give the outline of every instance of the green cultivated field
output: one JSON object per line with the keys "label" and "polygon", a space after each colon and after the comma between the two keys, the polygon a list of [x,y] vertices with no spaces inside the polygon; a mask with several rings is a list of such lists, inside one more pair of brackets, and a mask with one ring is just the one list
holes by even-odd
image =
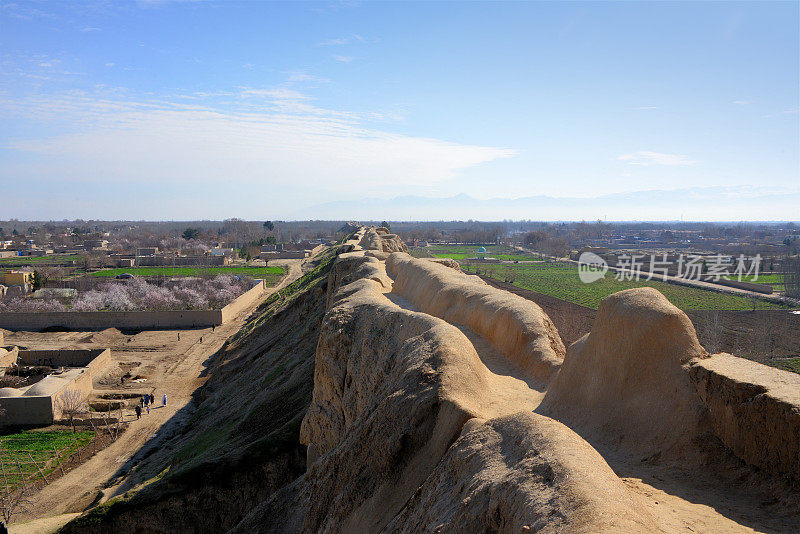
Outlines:
{"label": "green cultivated field", "polygon": [[[480,247],[472,245],[432,245],[428,247],[429,252],[433,254],[475,254]],[[510,248],[503,245],[490,245],[483,247],[487,249],[487,254],[508,252]]]}
{"label": "green cultivated field", "polygon": [[278,281],[285,273],[285,267],[159,267],[134,267],[132,268],[120,268],[101,270],[90,274],[95,277],[113,277],[125,273],[140,276],[185,277],[210,276],[221,274],[232,274],[267,280],[268,285]]}
{"label": "green cultivated field", "polygon": [[[482,254],[482,256],[494,258],[506,261],[538,261],[542,259],[539,255],[531,254],[500,254],[487,252],[486,254]],[[459,261],[472,259],[476,257],[477,253],[473,252],[471,253],[433,253],[432,256],[439,258],[451,258]]]}
{"label": "green cultivated field", "polygon": [[678,307],[684,310],[751,310],[755,302],[755,309],[789,309],[784,306],[759,300],[752,301],[745,297],[654,281],[616,280],[613,273],[607,273],[604,278],[587,285],[580,281],[576,265],[565,263],[551,263],[537,266],[493,265],[489,264],[476,266],[462,265],[463,270],[474,273],[476,268],[494,278],[501,280],[512,277],[516,286],[551,296],[597,310],[600,301],[607,296],[618,291],[631,288],[648,286],[656,288]]}
{"label": "green cultivated field", "polygon": [[[774,291],[784,291],[784,278],[783,274],[774,274],[760,274],[755,280],[753,275],[743,275],[740,281],[747,282],[758,283],[760,284],[771,285]],[[739,281],[738,276],[726,276],[727,279],[735,281]]]}
{"label": "green cultivated field", "polygon": [[[475,246],[453,245],[451,246],[430,246],[425,250],[433,256],[439,258],[450,258],[459,261],[467,260],[474,258],[478,255],[477,251],[479,247]],[[502,245],[492,245],[484,247],[487,251],[485,254],[481,253],[482,256],[494,258],[507,261],[534,261],[543,259],[538,254],[526,253],[517,253],[510,247]]]}
{"label": "green cultivated field", "polygon": [[57,451],[62,463],[66,462],[66,458],[78,449],[90,442],[94,435],[93,431],[78,431],[74,433],[70,430],[60,430],[56,431],[25,431],[0,437],[0,458],[5,476],[5,480],[11,488],[26,479],[37,477],[41,479],[40,468],[45,477],[59,467],[55,457]]}
{"label": "green cultivated field", "polygon": [[0,258],[0,265],[6,266],[11,265],[18,266],[35,265],[56,265],[65,264],[71,261],[80,262],[84,260],[84,256],[76,254],[53,254],[55,255],[37,256],[17,256],[5,258]]}

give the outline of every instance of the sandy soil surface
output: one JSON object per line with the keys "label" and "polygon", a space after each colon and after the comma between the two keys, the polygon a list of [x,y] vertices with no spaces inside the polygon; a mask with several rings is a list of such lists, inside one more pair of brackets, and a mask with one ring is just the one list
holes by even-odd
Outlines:
{"label": "sandy soil surface", "polygon": [[[782,509],[782,504],[771,500],[757,484],[739,487],[735,481],[719,477],[710,472],[685,472],[671,468],[643,464],[640,458],[605,452],[600,444],[593,444],[626,486],[641,497],[645,506],[656,519],[663,532],[704,532],[727,533],[762,532],[797,532],[800,522],[789,510]],[[494,407],[499,415],[514,413],[522,410],[535,411],[544,397],[545,387],[530,380],[487,340],[463,325],[455,325],[465,334],[486,366],[493,374],[493,389],[503,392],[499,397],[500,406]],[[596,316],[596,311],[490,279],[483,278],[492,285],[505,289],[536,302],[549,314],[558,328],[568,332],[566,342],[571,343],[590,330]],[[390,292],[385,295],[395,304],[401,307],[418,311],[408,300],[399,295]],[[782,312],[782,318],[790,315]]]}
{"label": "sandy soil surface", "polygon": [[[287,285],[302,275],[302,260],[288,260],[289,272],[279,285],[267,290],[263,297],[246,309],[235,319],[218,327],[191,330],[147,331],[129,335],[113,329],[100,332],[35,333],[29,332],[7,333],[6,343],[35,348],[110,347],[115,364],[110,367],[107,375],[95,381],[94,397],[105,395],[152,393],[156,398],[155,408],[137,421],[132,406],[124,411],[124,419],[131,424],[118,440],[81,465],[43,488],[33,499],[33,504],[27,513],[16,518],[17,523],[82,511],[96,500],[102,501],[114,496],[126,478],[125,463],[142,447],[168,435],[183,422],[181,417],[175,417],[191,399],[193,393],[208,378],[202,375],[208,359],[216,353],[227,339],[238,331],[248,317],[269,294]],[[162,397],[166,393],[168,398],[167,404],[162,406]],[[130,376],[119,381],[128,372]]]}
{"label": "sandy soil surface", "polygon": [[81,514],[78,513],[70,513],[39,519],[24,523],[9,526],[9,532],[12,534],[49,534],[55,532],[67,523]]}

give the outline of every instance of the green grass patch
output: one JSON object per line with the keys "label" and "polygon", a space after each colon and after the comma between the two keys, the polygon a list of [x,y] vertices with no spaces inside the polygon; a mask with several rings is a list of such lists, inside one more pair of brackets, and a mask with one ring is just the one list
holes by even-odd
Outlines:
{"label": "green grass patch", "polygon": [[[779,274],[772,273],[768,274],[761,274],[756,277],[753,275],[743,275],[740,281],[745,282],[763,284],[772,286],[774,291],[784,291],[784,274]],[[726,276],[722,278],[734,281],[739,281],[739,276]]]}
{"label": "green grass patch", "polygon": [[154,276],[171,277],[188,277],[211,276],[222,274],[228,274],[244,276],[266,280],[273,283],[279,280],[287,272],[283,266],[276,267],[152,267],[140,267],[107,269],[90,273],[95,277],[114,277],[124,273],[146,277]]}
{"label": "green grass patch", "polygon": [[62,460],[90,442],[94,435],[93,431],[78,431],[74,433],[70,430],[59,430],[57,431],[26,431],[0,436],[0,460],[2,460],[2,468],[5,472],[5,478],[10,486],[16,486],[26,479],[33,477],[40,477],[39,468],[46,476],[59,466],[55,458],[56,452]]}
{"label": "green grass patch", "polygon": [[764,362],[776,368],[800,374],[800,357],[795,357],[793,358],[786,358],[775,360],[771,360]]}
{"label": "green grass patch", "polygon": [[524,253],[511,247],[504,245],[492,245],[484,246],[486,253],[477,253],[481,247],[472,245],[449,245],[445,246],[439,245],[432,245],[426,248],[422,247],[418,248],[419,253],[417,255],[421,257],[428,255],[438,258],[450,258],[459,261],[463,261],[476,258],[480,256],[494,258],[505,261],[535,261],[543,259],[539,254],[529,253]]}
{"label": "green grass patch", "polygon": [[540,255],[534,254],[526,254],[522,253],[516,254],[493,254],[488,252],[484,254],[473,253],[437,253],[431,254],[437,258],[450,258],[459,261],[467,261],[471,259],[475,259],[480,256],[487,258],[493,258],[505,261],[539,261],[543,259]]}
{"label": "green grass patch", "polygon": [[682,310],[752,310],[755,304],[755,309],[790,309],[780,304],[697,288],[677,285],[654,280],[616,280],[614,273],[608,272],[604,278],[589,284],[581,283],[576,265],[562,262],[555,262],[536,266],[488,265],[473,266],[462,265],[463,270],[473,273],[477,270],[499,280],[513,280],[514,285],[587,307],[596,309],[602,299],[618,291],[638,287],[652,287],[660,291],[671,302]]}
{"label": "green grass patch", "polygon": [[[455,253],[472,254],[477,252],[480,246],[472,245],[440,245],[432,244],[427,247],[432,254],[442,253],[446,254],[451,253]],[[511,251],[511,247],[503,245],[487,245],[482,247],[487,250],[487,253],[503,253]]]}
{"label": "green grass patch", "polygon": [[227,423],[215,426],[203,432],[186,445],[180,448],[175,454],[174,459],[179,462],[200,457],[207,451],[226,440],[235,422],[229,420]]}
{"label": "green grass patch", "polygon": [[66,264],[72,261],[80,262],[84,261],[85,256],[77,254],[52,254],[54,255],[36,256],[17,256],[5,258],[0,258],[0,265],[5,266],[16,266],[57,265]]}
{"label": "green grass patch", "polygon": [[323,278],[327,276],[341,246],[333,246],[318,254],[314,259],[316,263],[315,267],[296,280],[269,296],[259,307],[256,311],[256,317],[244,325],[229,341],[234,343],[239,341],[256,328],[267,320],[282,307],[286,305]]}

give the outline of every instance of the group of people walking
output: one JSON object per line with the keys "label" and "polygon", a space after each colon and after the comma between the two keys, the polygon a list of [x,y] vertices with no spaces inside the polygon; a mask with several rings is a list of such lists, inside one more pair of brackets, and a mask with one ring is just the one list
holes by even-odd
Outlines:
{"label": "group of people walking", "polygon": [[[146,394],[140,397],[140,403],[135,406],[135,410],[137,421],[141,416],[143,411],[146,410],[146,413],[149,414],[151,406],[155,407],[155,397],[151,392],[150,394]],[[162,397],[162,406],[167,406],[167,395],[165,392]]]}

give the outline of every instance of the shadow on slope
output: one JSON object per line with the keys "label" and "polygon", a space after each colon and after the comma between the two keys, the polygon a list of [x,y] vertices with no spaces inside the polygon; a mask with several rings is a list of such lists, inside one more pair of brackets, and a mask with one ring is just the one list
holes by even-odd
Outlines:
{"label": "shadow on slope", "polygon": [[207,362],[208,382],[195,393],[193,402],[164,425],[160,434],[172,427],[174,435],[153,440],[120,468],[117,477],[131,473],[122,488],[126,493],[92,509],[63,528],[62,532],[218,532],[232,527],[253,507],[305,471],[306,450],[299,440],[299,428],[312,396],[315,350],[325,306],[326,278],[336,251],[331,249],[320,257],[311,271],[270,298],[248,320],[241,330]]}

